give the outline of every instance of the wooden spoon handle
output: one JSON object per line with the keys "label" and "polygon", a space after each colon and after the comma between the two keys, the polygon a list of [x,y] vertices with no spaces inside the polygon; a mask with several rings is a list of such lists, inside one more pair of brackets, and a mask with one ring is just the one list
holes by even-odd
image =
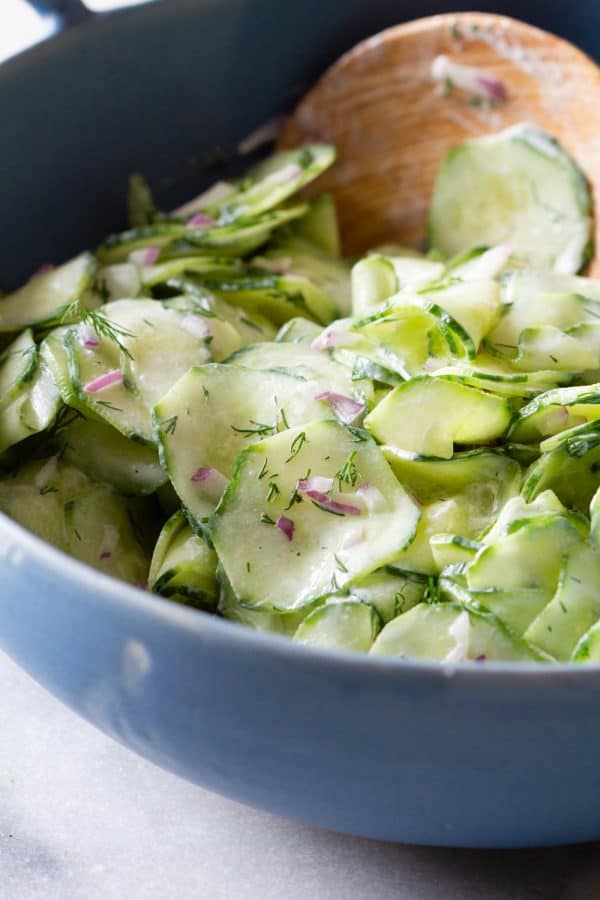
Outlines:
{"label": "wooden spoon handle", "polygon": [[[441,159],[452,146],[467,138],[490,133],[522,121],[533,122],[557,138],[587,174],[597,206],[600,188],[600,70],[584,53],[558,37],[512,18],[480,13],[462,13],[430,17],[393,27],[357,45],[336,62],[307,94],[283,130],[279,146],[288,147],[315,138],[332,142],[338,149],[338,163],[316,183],[315,192],[331,191],[337,200],[345,252],[352,255],[387,240],[418,247],[423,241],[428,206]],[[460,64],[479,68],[501,82],[508,98],[495,106],[477,99],[456,88],[446,94],[431,76],[431,63],[441,53]],[[598,264],[593,264],[594,273],[600,274]]]}

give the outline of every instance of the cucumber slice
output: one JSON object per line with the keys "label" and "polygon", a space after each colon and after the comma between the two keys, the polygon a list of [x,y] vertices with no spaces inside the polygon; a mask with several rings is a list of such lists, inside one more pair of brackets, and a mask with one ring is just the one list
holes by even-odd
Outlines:
{"label": "cucumber slice", "polygon": [[504,303],[511,304],[518,302],[525,304],[539,295],[577,295],[588,300],[600,302],[600,280],[579,276],[561,274],[546,268],[525,267],[513,270],[505,274],[502,279],[502,292]]}
{"label": "cucumber slice", "polygon": [[551,601],[532,622],[525,633],[525,637],[537,646],[558,660],[569,660],[579,640],[600,618],[600,556],[595,548],[587,543],[582,543],[567,551],[565,547],[566,557],[563,564],[556,593]]}
{"label": "cucumber slice", "polygon": [[[419,299],[428,310],[440,316],[449,328],[457,322],[459,329],[454,325],[454,330],[466,348],[468,356],[474,357],[484,337],[492,328],[499,317],[501,309],[500,289],[496,281],[483,279],[429,287],[419,291]],[[460,329],[464,330],[468,337],[466,341]],[[443,313],[447,314],[451,319],[444,317]],[[441,315],[438,310],[444,311]]]}
{"label": "cucumber slice", "polygon": [[493,135],[468,140],[453,148],[445,157],[436,182],[429,215],[429,239],[432,247],[451,257],[478,244],[496,245],[512,241],[516,254],[529,262],[565,274],[576,273],[588,259],[591,236],[591,195],[584,175],[571,158],[552,137],[533,125],[519,124]]}
{"label": "cucumber slice", "polygon": [[[205,362],[211,358],[212,338],[217,337],[225,324],[180,311],[150,300],[120,300],[103,307],[103,316],[117,331],[117,341],[105,336],[98,336],[98,346],[86,346],[78,329],[71,329],[65,337],[71,385],[71,392],[63,396],[65,402],[106,421],[127,437],[153,442],[153,434],[150,413],[152,407],[191,366]],[[97,380],[115,372],[115,383],[104,386]],[[231,349],[228,341],[225,350]]]}
{"label": "cucumber slice", "polygon": [[151,590],[177,602],[214,612],[217,605],[219,590],[216,574],[217,560],[215,552],[209,547],[204,539],[193,532],[183,512],[177,512],[164,526],[157,542],[151,564],[149,578],[149,586]]}
{"label": "cucumber slice", "polygon": [[353,265],[351,276],[352,314],[357,317],[364,317],[380,312],[399,289],[399,282],[394,265],[391,260],[384,256],[378,255],[370,255]]}
{"label": "cucumber slice", "polygon": [[455,444],[486,444],[499,439],[507,430],[513,414],[509,405],[504,399],[445,379],[428,376],[418,376],[396,387],[366,418],[365,425],[379,441],[426,456],[434,456],[449,459],[453,454]]}
{"label": "cucumber slice", "polygon": [[341,257],[341,241],[337,213],[334,201],[330,194],[323,194],[309,201],[308,210],[304,216],[293,223],[292,230],[300,237],[308,241],[319,249],[335,257]]}
{"label": "cucumber slice", "polygon": [[161,252],[159,260],[164,261],[194,255],[242,256],[256,249],[266,242],[275,229],[304,215],[307,209],[306,203],[266,213],[260,216],[231,224],[218,225],[208,228],[195,228],[176,221],[159,222],[152,225],[130,230],[108,237],[97,251],[97,257],[104,265],[127,261],[132,252],[146,248],[160,248]]}
{"label": "cucumber slice", "polygon": [[550,601],[553,595],[551,591],[543,588],[523,588],[510,591],[490,590],[469,592],[469,602],[492,613],[514,633],[519,636],[523,636],[528,627]]}
{"label": "cucumber slice", "polygon": [[349,265],[344,261],[326,254],[307,242],[297,237],[288,237],[278,239],[276,247],[267,250],[262,255],[251,260],[251,265],[273,271],[281,270],[281,274],[291,274],[307,279],[328,297],[336,308],[336,315],[349,315],[351,305],[351,278]]}
{"label": "cucumber slice", "polygon": [[282,372],[313,384],[315,396],[321,391],[326,390],[350,397],[362,403],[371,405],[373,401],[373,389],[370,381],[353,379],[348,369],[324,353],[302,343],[289,344],[280,342],[270,343],[266,342],[249,345],[237,351],[226,360],[227,364],[263,371]]}
{"label": "cucumber slice", "polygon": [[457,565],[471,561],[480,547],[478,543],[463,537],[460,534],[434,533],[429,539],[435,570],[439,573],[449,566]]}
{"label": "cucumber slice", "polygon": [[[252,441],[329,415],[328,406],[314,398],[324,386],[313,380],[308,381],[281,371],[259,371],[232,365],[208,365],[192,369],[177,382],[155,407],[154,416],[163,465],[184,505],[196,520],[204,517],[207,496],[214,508],[226,481],[232,474],[236,458]],[[291,446],[295,436],[289,438],[287,457],[299,451],[305,439],[298,437],[296,445]],[[192,479],[199,470],[215,470],[207,482]],[[265,487],[271,480],[265,475]]]}
{"label": "cucumber slice", "polygon": [[590,308],[591,302],[576,294],[548,293],[542,293],[533,295],[517,295],[510,304],[504,306],[502,316],[488,338],[488,344],[493,347],[498,347],[502,353],[506,349],[515,350],[519,337],[524,330],[541,326],[552,326],[560,330],[579,323],[597,318],[596,303]]}
{"label": "cucumber slice", "polygon": [[526,371],[555,368],[566,372],[597,370],[600,366],[600,348],[594,350],[574,337],[552,326],[541,326],[534,328],[528,328],[521,332],[518,343],[518,353],[512,364],[517,368]]}
{"label": "cucumber slice", "polygon": [[16,331],[29,326],[45,326],[61,320],[69,307],[76,301],[81,299],[91,284],[98,267],[95,258],[90,253],[84,253],[61,266],[38,275],[34,275],[28,283],[14,293],[8,295],[0,300],[0,332]]}
{"label": "cucumber slice", "polygon": [[142,227],[152,223],[156,213],[156,208],[152,196],[151,190],[144,176],[138,173],[133,173],[129,179],[127,201],[128,217],[129,223],[132,228]]}
{"label": "cucumber slice", "polygon": [[168,476],[161,468],[156,449],[128,439],[115,429],[101,422],[81,417],[72,421],[58,432],[57,439],[64,461],[77,466],[93,479],[111,484],[118,490],[126,494],[152,494],[168,481]]}
{"label": "cucumber slice", "polygon": [[250,170],[240,189],[216,204],[205,207],[205,211],[219,221],[232,222],[244,217],[260,215],[272,209],[285,201],[294,193],[316,178],[335,161],[335,149],[330,145],[314,143],[305,145],[298,149],[275,153]]}
{"label": "cucumber slice", "polygon": [[85,304],[92,309],[101,304],[121,299],[137,297],[141,293],[142,285],[140,268],[134,263],[119,263],[99,268],[92,285],[85,296],[93,300]]}
{"label": "cucumber slice", "polygon": [[4,407],[16,398],[22,391],[27,389],[27,383],[31,381],[37,369],[38,362],[37,349],[30,329],[26,329],[5,349],[0,357],[0,408]]}
{"label": "cucumber slice", "polygon": [[101,571],[134,584],[145,581],[148,569],[149,560],[139,543],[130,520],[127,504],[112,487],[92,483],[82,472],[53,458],[27,463],[17,471],[0,480],[0,509],[24,527],[61,550]]}
{"label": "cucumber slice", "polygon": [[277,334],[277,329],[269,319],[257,312],[246,310],[229,303],[212,293],[204,286],[189,280],[179,281],[171,279],[166,285],[180,292],[181,296],[172,297],[169,301],[169,307],[192,312],[197,311],[199,315],[212,316],[231,326],[239,336],[242,345],[250,344],[259,341],[267,341],[274,340]]}
{"label": "cucumber slice", "polygon": [[218,612],[225,619],[239,623],[256,630],[293,637],[298,627],[312,607],[305,608],[297,612],[290,613],[248,608],[241,604],[232,589],[222,568],[218,566],[217,575],[220,586]]}
{"label": "cucumber slice", "polygon": [[299,314],[320,324],[327,324],[336,317],[337,311],[332,301],[324,291],[309,279],[299,275],[291,274],[280,276],[268,273],[263,275],[245,275],[239,278],[208,278],[204,281],[208,288],[223,299],[254,312],[260,313],[280,325]]}
{"label": "cucumber slice", "polygon": [[391,567],[387,567],[355,581],[348,586],[348,591],[351,596],[375,608],[384,624],[411,608],[423,600],[428,586],[428,579],[416,573],[406,572]]}
{"label": "cucumber slice", "polygon": [[[224,569],[240,601],[246,606],[289,611],[297,610],[390,562],[412,538],[418,521],[419,511],[397,482],[377,446],[365,435],[329,420],[317,422],[265,439],[240,453],[232,479],[211,521],[211,537]],[[312,475],[331,480],[335,490],[315,499],[301,492],[299,482],[306,478],[308,469]],[[295,454],[289,449],[298,445],[301,434],[305,438]]]}
{"label": "cucumber slice", "polygon": [[341,599],[330,601],[307,615],[294,634],[294,641],[305,645],[367,653],[381,628],[381,620],[375,608],[359,600]]}
{"label": "cucumber slice", "polygon": [[295,317],[286,322],[279,330],[275,339],[277,342],[290,343],[289,342],[311,344],[313,340],[321,334],[322,330],[316,323],[302,317]]}
{"label": "cucumber slice", "polygon": [[596,419],[600,418],[600,385],[564,388],[549,391],[540,395],[520,410],[508,433],[508,439],[523,443],[538,442],[547,437]]}
{"label": "cucumber slice", "polygon": [[567,384],[575,379],[575,373],[566,373],[556,370],[543,370],[531,372],[520,372],[515,370],[508,361],[481,352],[471,363],[459,363],[434,369],[431,374],[442,376],[447,380],[452,380],[493,393],[508,397],[518,397],[529,398],[562,384]]}
{"label": "cucumber slice", "polygon": [[442,331],[440,319],[416,305],[404,305],[391,308],[384,313],[375,315],[346,326],[336,322],[331,330],[333,346],[345,348],[356,356],[371,360],[383,369],[397,373],[404,378],[420,373],[431,358],[438,358],[441,366],[449,360],[454,343],[447,329]]}
{"label": "cucumber slice", "polygon": [[[147,291],[170,280],[190,276],[212,276],[219,275],[225,277],[242,273],[243,265],[239,260],[229,257],[222,258],[205,256],[179,257],[170,261],[149,266],[143,266],[141,270],[141,279],[144,290]],[[123,294],[122,297],[133,296],[130,294]]]}
{"label": "cucumber slice", "polygon": [[491,614],[468,609],[461,605],[453,603],[421,604],[387,624],[380,633],[371,650],[374,655],[437,660],[450,663],[456,663],[469,660],[486,661],[541,661],[539,654],[524,641],[511,634],[502,623]]}
{"label": "cucumber slice", "polygon": [[598,473],[600,469],[600,422],[591,421],[552,437],[540,447],[544,451],[540,458],[528,471],[522,490],[523,497],[528,501],[534,499],[541,491],[552,490],[566,506],[586,514],[590,503],[598,487]]}
{"label": "cucumber slice", "polygon": [[563,555],[573,547],[581,544],[584,539],[580,525],[570,516],[559,514],[549,515],[513,523],[508,534],[483,547],[465,570],[466,581],[469,589],[478,591],[490,589],[509,591],[534,588],[554,592],[557,584]]}

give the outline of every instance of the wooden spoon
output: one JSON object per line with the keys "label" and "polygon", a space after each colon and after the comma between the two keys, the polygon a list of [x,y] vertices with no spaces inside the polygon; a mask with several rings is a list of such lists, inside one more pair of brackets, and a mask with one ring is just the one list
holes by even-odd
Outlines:
{"label": "wooden spoon", "polygon": [[[331,191],[338,205],[344,250],[351,255],[389,241],[419,247],[424,239],[427,211],[441,159],[452,146],[470,137],[494,132],[521,121],[533,122],[554,136],[579,164],[590,182],[596,209],[600,209],[600,68],[573,45],[547,32],[508,17],[476,12],[433,16],[393,27],[360,43],[337,61],[305,96],[284,128],[278,145],[290,147],[311,139],[323,139],[337,146],[339,162],[317,181],[313,192]],[[505,89],[506,99],[493,105],[456,88],[446,93],[430,74],[434,58],[444,54],[453,62],[476,68],[496,79]],[[594,226],[595,247],[600,247],[600,225],[597,217]],[[600,265],[597,259],[591,264],[590,274],[600,276]]]}

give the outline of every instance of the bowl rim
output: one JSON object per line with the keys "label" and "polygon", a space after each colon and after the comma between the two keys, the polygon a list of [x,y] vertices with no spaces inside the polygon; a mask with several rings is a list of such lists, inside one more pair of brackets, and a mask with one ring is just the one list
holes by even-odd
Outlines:
{"label": "bowl rim", "polygon": [[[265,654],[308,667],[316,664],[342,674],[364,675],[368,673],[412,677],[421,675],[450,680],[450,676],[458,676],[468,682],[477,681],[524,679],[528,684],[538,680],[545,685],[551,680],[590,680],[600,678],[600,663],[585,663],[485,662],[468,661],[449,664],[436,661],[377,656],[339,649],[316,647],[295,643],[290,637],[257,630],[175,602],[107,575],[57,549],[0,512],[0,535],[8,539],[0,551],[0,569],[10,557],[11,550],[25,551],[34,561],[88,594],[102,594],[112,601],[201,637],[244,649],[255,648]],[[72,42],[77,43],[83,33],[93,29],[108,27],[118,18],[145,14],[160,15],[165,12],[163,4],[149,3],[117,10],[108,15],[94,15],[83,26],[73,27],[52,35],[3,61],[0,67],[0,83],[19,77],[23,67],[28,67],[34,59],[41,64],[48,57],[60,52]],[[191,0],[179,0],[183,5]]]}
{"label": "bowl rim", "polygon": [[[310,667],[311,662],[342,673],[358,675],[364,673],[413,676],[428,675],[450,681],[455,675],[468,680],[524,679],[528,682],[537,681],[546,683],[553,678],[564,682],[565,678],[589,681],[600,677],[600,663],[550,663],[489,661],[484,664],[472,660],[451,664],[428,660],[375,656],[342,649],[314,647],[294,642],[290,637],[261,631],[173,601],[105,574],[63,552],[26,529],[0,511],[0,538],[4,538],[0,562],[17,567],[21,564],[21,553],[26,553],[37,563],[88,595],[101,594],[111,601],[149,617],[168,622],[173,628],[182,628],[194,635],[245,650],[255,648],[263,653]],[[11,562],[11,552],[18,555]]]}

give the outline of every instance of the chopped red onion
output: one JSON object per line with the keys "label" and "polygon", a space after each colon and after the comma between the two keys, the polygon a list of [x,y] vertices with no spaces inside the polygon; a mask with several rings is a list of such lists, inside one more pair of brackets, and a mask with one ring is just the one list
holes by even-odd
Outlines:
{"label": "chopped red onion", "polygon": [[492,101],[499,102],[507,100],[507,94],[504,85],[497,79],[488,73],[483,72],[476,68],[462,65],[454,62],[444,55],[435,57],[431,67],[431,76],[434,80],[444,83],[450,83],[460,89]]}
{"label": "chopped red onion", "polygon": [[227,480],[225,476],[216,469],[212,467],[199,467],[192,475],[190,480],[201,487],[202,492],[211,500],[218,502],[227,484]]}
{"label": "chopped red onion", "polygon": [[148,590],[149,585],[147,581],[138,581],[137,586],[140,590],[144,590],[144,591]]}
{"label": "chopped red onion", "polygon": [[208,228],[213,226],[216,224],[213,218],[201,212],[198,212],[191,217],[187,222],[187,227],[194,228]]}
{"label": "chopped red onion", "polygon": [[475,661],[480,662],[486,661],[487,657],[486,654],[479,654],[479,655],[475,657]]}
{"label": "chopped red onion", "polygon": [[289,541],[293,540],[294,530],[294,524],[291,520],[284,516],[280,516],[276,522],[276,527],[281,530]]}
{"label": "chopped red onion", "polygon": [[314,399],[327,401],[339,419],[345,424],[349,425],[354,423],[365,412],[365,405],[348,396],[329,391],[323,391],[316,395]]}
{"label": "chopped red onion", "polygon": [[195,337],[202,339],[209,338],[212,334],[212,332],[209,324],[205,318],[199,315],[192,313],[188,313],[183,318],[181,324],[184,329]]}
{"label": "chopped red onion", "polygon": [[340,515],[361,515],[362,510],[356,506],[341,502],[331,499],[328,495],[318,491],[310,490],[303,492],[320,507],[327,511]]}
{"label": "chopped red onion", "polygon": [[316,475],[307,478],[299,480],[296,487],[299,492],[317,491],[325,494],[332,490],[334,483],[334,479]]}
{"label": "chopped red onion", "polygon": [[122,372],[120,370],[116,369],[102,375],[84,385],[84,392],[91,394],[100,392],[112,386],[123,383],[124,379]]}

